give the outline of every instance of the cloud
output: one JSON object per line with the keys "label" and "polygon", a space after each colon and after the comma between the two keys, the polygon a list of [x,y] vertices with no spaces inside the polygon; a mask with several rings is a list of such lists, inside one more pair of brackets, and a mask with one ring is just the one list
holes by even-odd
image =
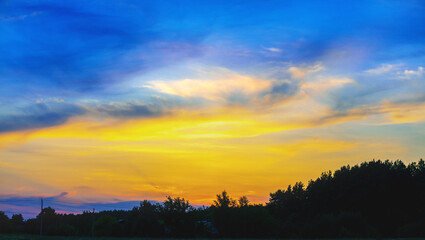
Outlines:
{"label": "cloud", "polygon": [[129,103],[125,103],[115,102],[117,103],[101,104],[94,107],[88,107],[88,110],[91,112],[88,114],[101,115],[109,117],[127,119],[131,118],[152,117],[161,115],[161,109],[153,109],[144,104]]}
{"label": "cloud", "polygon": [[250,107],[254,107],[258,110],[262,111],[271,107],[275,105],[283,104],[285,102],[290,100],[291,98],[296,97],[299,92],[300,88],[299,82],[295,81],[281,80],[279,81],[274,81],[272,86],[267,90],[260,93],[258,97],[252,99],[248,102]]}
{"label": "cloud", "polygon": [[221,74],[213,76],[209,79],[187,79],[171,81],[152,81],[147,85],[141,86],[148,88],[164,93],[172,95],[176,95],[187,98],[202,98],[213,101],[218,101],[223,102],[228,98],[235,94],[252,95],[257,94],[272,87],[272,81],[238,74],[224,69],[216,69],[222,71]]}
{"label": "cloud", "polygon": [[40,12],[36,12],[38,11],[27,14],[14,16],[0,17],[0,20],[9,21],[16,21],[23,20],[29,17],[33,17],[38,15],[42,13]]}
{"label": "cloud", "polygon": [[39,129],[66,124],[69,118],[80,116],[94,119],[97,121],[113,122],[116,120],[123,120],[160,117],[169,114],[174,110],[187,107],[188,108],[197,106],[197,104],[172,97],[168,98],[157,96],[153,96],[144,102],[136,101],[128,101],[108,102],[104,103],[98,100],[81,100],[79,104],[74,104],[66,103],[63,99],[56,97],[35,99],[35,103],[25,105],[24,107],[13,106],[10,111],[4,110],[0,112],[0,132],[3,138],[0,142],[0,146],[9,142],[11,143],[25,139],[25,137],[18,137],[12,134],[5,135],[15,131]]}
{"label": "cloud", "polygon": [[271,47],[269,48],[264,48],[267,50],[271,52],[279,53],[283,51],[282,50],[278,48]]}
{"label": "cloud", "polygon": [[317,119],[317,123],[322,124],[333,123],[337,123],[356,120],[369,120],[373,125],[396,124],[414,123],[425,122],[425,102],[393,102],[385,100],[375,105],[364,105],[342,111],[329,109],[325,115]]}
{"label": "cloud", "polygon": [[60,125],[66,122],[70,117],[74,116],[81,115],[85,112],[84,109],[76,105],[69,104],[63,103],[47,104],[43,103],[38,103],[33,105],[25,107],[20,113],[10,114],[5,114],[0,117],[0,132],[7,132],[24,130],[31,129],[41,128],[53,126]]}
{"label": "cloud", "polygon": [[399,78],[405,79],[409,79],[415,77],[419,77],[423,76],[425,72],[425,68],[421,66],[419,66],[417,70],[407,70],[407,69],[402,72],[399,72]]}
{"label": "cloud", "polygon": [[195,98],[202,98],[220,104],[231,104],[236,103],[242,105],[248,109],[261,111],[287,102],[292,98],[297,96],[301,90],[313,95],[319,99],[324,99],[329,98],[330,91],[337,93],[349,83],[355,83],[356,80],[346,77],[326,75],[326,71],[321,75],[313,74],[322,71],[326,68],[320,63],[312,65],[304,64],[300,66],[296,66],[292,65],[284,70],[277,70],[271,74],[263,74],[262,78],[252,76],[242,75],[224,68],[210,68],[204,71],[201,71],[199,79],[191,79],[160,81],[150,81],[148,85],[142,85],[142,87],[151,89],[159,92],[182,97],[186,99]]}
{"label": "cloud", "polygon": [[[214,67],[205,69],[199,71],[199,78],[189,78],[181,80],[157,81],[151,81],[141,87],[152,89],[162,93],[179,96],[185,98],[201,98],[221,103],[232,102],[238,102],[246,105],[271,104],[289,97],[296,95],[300,88],[305,77],[325,69],[321,62],[314,65],[291,66],[282,73],[272,75],[263,73],[263,77],[258,77],[240,74],[225,68]],[[329,86],[339,85],[352,80],[342,79],[335,79],[327,83]],[[283,79],[282,75],[286,77],[287,73],[291,75],[291,79]],[[313,84],[308,84],[304,87],[314,87]],[[316,83],[317,87],[320,84]],[[321,82],[322,85],[326,83]]]}
{"label": "cloud", "polygon": [[35,102],[38,103],[44,103],[53,102],[62,103],[65,101],[61,98],[55,97],[51,97],[49,98],[41,98],[36,100]]}
{"label": "cloud", "polygon": [[269,93],[273,95],[288,96],[292,96],[298,92],[299,88],[298,84],[291,82],[287,81],[283,81],[285,82],[279,81],[281,82],[276,82],[271,88]]}
{"label": "cloud", "polygon": [[412,70],[403,63],[391,65],[387,64],[382,64],[381,67],[369,70],[365,72],[348,74],[350,75],[349,79],[353,79],[356,84],[348,84],[331,91],[328,95],[328,102],[335,110],[347,110],[352,108],[356,108],[360,106],[374,106],[379,105],[382,101],[401,102],[410,101],[415,98],[417,102],[423,102],[423,93],[425,89],[425,81],[423,81],[424,72],[425,72],[424,68],[420,66],[416,69]]}
{"label": "cloud", "polygon": [[381,64],[381,66],[373,69],[366,70],[367,73],[374,74],[381,74],[389,72],[399,68],[402,65],[400,64]]}
{"label": "cloud", "polygon": [[312,73],[318,72],[324,70],[324,68],[322,64],[320,63],[314,64],[316,65],[305,67],[294,67],[294,66],[289,68],[288,71],[290,74],[292,78],[299,79],[303,79],[308,75]]}
{"label": "cloud", "polygon": [[317,81],[311,82],[304,82],[301,86],[302,89],[307,90],[319,91],[328,90],[331,88],[336,88],[334,87],[342,86],[349,83],[353,83],[356,82],[352,79],[346,78],[322,78]]}
{"label": "cloud", "polygon": [[368,70],[365,72],[376,75],[387,74],[388,74],[387,77],[394,77],[394,76],[399,79],[410,79],[419,77],[423,76],[425,72],[425,68],[421,66],[418,67],[417,70],[404,69],[404,71],[402,68],[403,64],[381,64],[381,66],[377,68]]}

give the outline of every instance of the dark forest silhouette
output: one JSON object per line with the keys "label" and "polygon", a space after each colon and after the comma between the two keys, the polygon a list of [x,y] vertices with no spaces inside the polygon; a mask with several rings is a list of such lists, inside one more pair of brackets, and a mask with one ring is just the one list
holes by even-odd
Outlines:
{"label": "dark forest silhouette", "polygon": [[[186,199],[168,197],[162,204],[144,200],[130,211],[118,210],[95,213],[93,226],[93,213],[87,212],[80,214],[59,214],[49,207],[43,209],[43,232],[47,235],[89,236],[93,233],[97,236],[144,237],[210,237],[289,238],[306,237],[310,238],[351,237],[425,237],[425,163],[422,159],[418,162],[406,165],[401,161],[370,161],[352,167],[344,166],[334,172],[325,172],[318,178],[309,182],[307,186],[300,182],[271,194],[268,204],[250,204],[247,197],[243,196],[236,200],[231,198],[225,191],[217,195],[217,198],[210,207],[193,208]],[[10,218],[0,211],[0,233],[16,233],[39,234],[40,228],[40,214],[34,219],[24,220],[20,214],[15,214]]]}

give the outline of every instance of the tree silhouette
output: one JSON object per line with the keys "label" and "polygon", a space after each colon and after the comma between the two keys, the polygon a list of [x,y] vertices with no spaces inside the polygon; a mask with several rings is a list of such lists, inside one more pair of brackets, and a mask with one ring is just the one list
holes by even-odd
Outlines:
{"label": "tree silhouette", "polygon": [[112,216],[105,215],[98,218],[95,222],[95,227],[94,225],[95,231],[95,235],[98,236],[119,236],[120,234],[120,226],[117,219]]}
{"label": "tree silhouette", "polygon": [[11,232],[10,231],[9,217],[4,213],[5,212],[0,211],[0,232],[5,233]]}
{"label": "tree silhouette", "polygon": [[195,221],[192,217],[193,207],[189,203],[189,202],[184,199],[179,197],[175,198],[168,196],[165,202],[164,200],[161,210],[162,217],[166,225],[166,232],[169,236],[176,237],[186,237],[190,236],[194,234],[195,225]]}
{"label": "tree silhouette", "polygon": [[23,229],[24,225],[24,220],[22,214],[13,214],[10,220],[11,227],[13,232],[18,232]]}
{"label": "tree silhouette", "polygon": [[245,196],[241,196],[238,200],[238,206],[241,207],[247,207],[249,205],[249,201],[247,197]]}
{"label": "tree silhouette", "polygon": [[163,231],[163,227],[159,216],[160,208],[157,203],[152,203],[149,201],[145,200],[139,203],[141,204],[137,207],[134,207],[129,217],[127,226],[127,231],[131,233],[132,236],[147,237],[151,236],[156,237],[161,236]]}
{"label": "tree silhouette", "polygon": [[217,199],[213,201],[213,206],[217,208],[224,208],[235,207],[236,205],[236,201],[229,197],[229,196],[225,190],[220,194],[217,194]]}

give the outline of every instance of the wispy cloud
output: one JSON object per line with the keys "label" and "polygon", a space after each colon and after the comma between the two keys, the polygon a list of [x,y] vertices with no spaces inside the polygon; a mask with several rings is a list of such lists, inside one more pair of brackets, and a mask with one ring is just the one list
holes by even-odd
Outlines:
{"label": "wispy cloud", "polygon": [[16,21],[23,20],[30,17],[34,17],[40,14],[42,14],[42,12],[36,11],[28,14],[19,15],[15,16],[8,16],[0,17],[0,20],[9,21]]}
{"label": "wispy cloud", "polygon": [[141,86],[143,87],[150,88],[163,93],[191,98],[203,98],[214,101],[223,101],[235,94],[251,95],[256,94],[270,88],[273,85],[271,80],[257,78],[238,74],[225,69],[216,68],[217,71],[222,71],[218,75],[214,74],[211,78],[203,79],[187,79],[171,81],[152,81],[147,85]]}
{"label": "wispy cloud", "polygon": [[399,69],[402,65],[400,64],[380,64],[382,65],[378,67],[373,69],[366,70],[367,73],[376,74],[381,74],[389,72],[395,70]]}
{"label": "wispy cloud", "polygon": [[421,66],[420,66],[416,69],[418,70],[409,70],[407,69],[403,71],[398,73],[399,74],[399,78],[406,79],[408,79],[417,77],[421,77],[425,75],[425,68]]}
{"label": "wispy cloud", "polygon": [[282,49],[271,47],[269,48],[264,48],[267,50],[271,52],[279,53],[282,52]]}
{"label": "wispy cloud", "polygon": [[318,63],[312,66],[302,67],[297,67],[293,66],[288,69],[288,71],[290,74],[292,78],[299,79],[304,79],[307,75],[324,70],[324,68],[322,64],[320,63]]}
{"label": "wispy cloud", "polygon": [[149,117],[153,117],[158,116],[162,114],[162,109],[155,108],[151,108],[145,104],[138,103],[118,102],[114,102],[116,103],[100,104],[93,107],[86,107],[90,115],[95,115],[113,118],[124,119],[138,118]]}
{"label": "wispy cloud", "polygon": [[51,126],[60,125],[66,122],[70,117],[74,116],[81,115],[85,112],[84,109],[76,105],[63,103],[61,102],[53,104],[38,103],[34,104],[23,109],[23,111],[19,113],[0,116],[0,132],[5,132],[16,131],[39,128],[47,127]]}
{"label": "wispy cloud", "polygon": [[346,78],[331,78],[323,79],[325,78],[320,78],[319,80],[312,82],[304,82],[301,87],[304,89],[307,89],[315,91],[329,90],[329,89],[344,85],[349,83],[353,83],[356,82],[352,79]]}

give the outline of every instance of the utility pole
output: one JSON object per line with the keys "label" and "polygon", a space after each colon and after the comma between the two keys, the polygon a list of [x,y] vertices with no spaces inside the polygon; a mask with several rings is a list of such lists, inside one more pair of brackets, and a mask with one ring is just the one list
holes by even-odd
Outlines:
{"label": "utility pole", "polygon": [[41,198],[41,209],[40,218],[41,222],[40,227],[40,236],[42,236],[43,224],[43,198]]}
{"label": "utility pole", "polygon": [[94,229],[95,215],[95,208],[93,208],[92,219],[92,229],[91,234],[93,238],[94,236]]}

